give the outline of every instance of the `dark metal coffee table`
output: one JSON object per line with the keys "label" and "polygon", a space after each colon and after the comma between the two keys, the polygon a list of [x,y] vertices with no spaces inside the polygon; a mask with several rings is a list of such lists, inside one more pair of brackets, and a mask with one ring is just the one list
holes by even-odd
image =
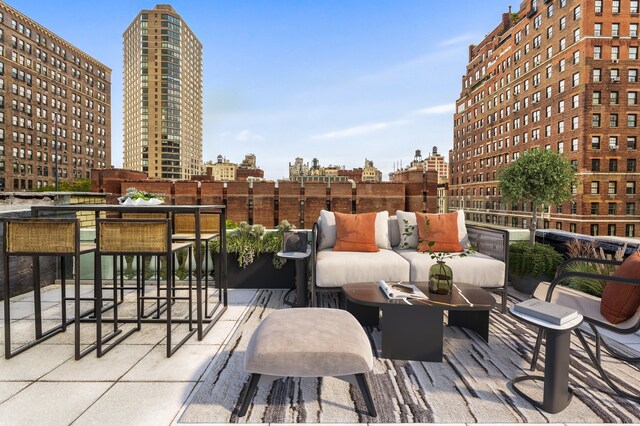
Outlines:
{"label": "dark metal coffee table", "polygon": [[462,327],[475,331],[488,343],[490,310],[496,303],[494,297],[484,289],[461,284],[454,284],[453,292],[449,295],[429,294],[427,282],[412,282],[406,284],[415,284],[430,300],[409,300],[410,304],[401,299],[389,299],[383,294],[377,283],[367,282],[365,283],[349,283],[342,287],[347,300],[347,310],[353,314],[362,325],[371,326],[381,325],[382,339],[382,357],[387,358],[438,362],[442,362],[443,344],[444,311],[448,311],[448,325]]}

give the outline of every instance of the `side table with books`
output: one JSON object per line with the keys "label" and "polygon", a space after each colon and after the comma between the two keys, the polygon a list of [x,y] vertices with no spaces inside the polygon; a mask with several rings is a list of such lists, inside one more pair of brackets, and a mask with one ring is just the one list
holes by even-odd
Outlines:
{"label": "side table with books", "polygon": [[310,247],[307,247],[305,252],[287,251],[281,251],[276,254],[280,259],[295,260],[295,278],[296,300],[295,302],[288,302],[286,299],[289,293],[288,291],[285,297],[285,301],[284,303],[294,307],[303,307],[307,305],[307,277],[306,266],[307,260],[311,253]]}
{"label": "side table with books", "polygon": [[[571,331],[581,324],[583,316],[573,309],[535,299],[530,299],[515,305],[509,309],[511,314],[526,323],[543,328],[546,332],[546,343],[544,376],[535,375],[527,375],[513,379],[510,383],[511,387],[515,392],[533,405],[547,412],[554,414],[564,410],[570,403],[572,396],[572,391],[568,385],[570,341]],[[533,399],[518,388],[516,384],[528,380],[539,381],[544,381],[543,396],[542,402]]]}

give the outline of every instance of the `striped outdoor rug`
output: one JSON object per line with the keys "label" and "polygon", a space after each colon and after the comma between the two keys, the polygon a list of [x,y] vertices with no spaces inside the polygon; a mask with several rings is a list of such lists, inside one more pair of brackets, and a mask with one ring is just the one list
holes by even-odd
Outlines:
{"label": "striped outdoor rug", "polygon": [[[395,423],[435,422],[440,423],[561,423],[640,422],[640,405],[613,395],[600,379],[575,337],[571,347],[570,385],[574,390],[574,397],[568,408],[558,414],[552,415],[535,408],[514,393],[507,385],[508,381],[529,372],[528,367],[536,333],[510,316],[493,311],[491,315],[490,343],[486,343],[472,332],[453,327],[445,329],[444,360],[441,364],[375,358],[374,371],[367,376],[378,412],[377,418],[369,417],[358,387],[334,378],[287,378],[259,388],[246,417],[238,419],[237,412],[250,377],[242,368],[244,350],[253,331],[262,319],[275,309],[282,309],[283,291],[263,290],[257,293],[246,313],[239,321],[239,326],[209,367],[187,403],[177,423],[216,423],[239,422],[262,423],[280,422],[289,423],[363,423],[372,422]],[[607,370],[614,372],[621,385],[640,387],[640,369],[607,358]],[[375,328],[367,330],[375,350],[379,350],[380,332]],[[337,306],[336,299],[325,299],[326,306]],[[541,390],[532,385],[529,394]],[[413,324],[412,327],[424,327],[428,324]]]}

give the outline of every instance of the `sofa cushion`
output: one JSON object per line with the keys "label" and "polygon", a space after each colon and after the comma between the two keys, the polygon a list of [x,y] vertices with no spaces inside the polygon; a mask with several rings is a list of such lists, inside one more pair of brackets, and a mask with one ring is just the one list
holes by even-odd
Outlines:
{"label": "sofa cushion", "polygon": [[392,250],[382,249],[378,252],[369,253],[359,252],[338,252],[330,250],[322,250],[317,253],[316,274],[316,286],[321,287],[340,287],[347,283],[356,282],[376,282],[380,280],[395,281],[409,281],[409,263]]}
{"label": "sofa cushion", "polygon": [[[331,248],[336,244],[336,225],[334,212],[321,209],[318,221],[318,239],[319,237],[318,249],[321,250]],[[376,245],[382,249],[389,249],[391,246],[389,239],[389,215],[388,211],[380,211],[382,212],[377,212],[375,226]]]}
{"label": "sofa cushion", "polygon": [[389,230],[389,239],[391,247],[396,247],[400,244],[401,240],[399,229],[398,218],[394,215],[389,217],[389,224],[388,228]]}
{"label": "sofa cushion", "polygon": [[[606,283],[602,296],[600,311],[605,318],[611,323],[616,324],[623,322],[634,316],[637,312],[640,306],[640,285],[610,281]],[[624,261],[616,270],[614,274],[615,277],[640,280],[640,252],[636,251],[624,260]]]}
{"label": "sofa cushion", "polygon": [[[488,288],[495,288],[504,286],[505,280],[505,264],[501,261],[480,253],[469,253],[466,257],[462,258],[458,256],[445,260],[446,264],[453,270],[453,282]],[[410,279],[413,281],[429,281],[429,268],[437,262],[429,257],[429,253],[423,253],[410,249],[396,249],[395,251],[410,264]]]}
{"label": "sofa cushion", "polygon": [[336,222],[336,242],[332,250],[336,251],[378,252],[379,249],[376,244],[375,237],[375,231],[376,213],[350,214],[336,213],[334,214]]}
{"label": "sofa cushion", "polygon": [[[417,248],[418,244],[418,232],[416,214],[415,212],[407,212],[400,210],[396,211],[398,227],[398,231],[400,235],[400,243],[394,244],[392,240],[392,246],[403,249],[412,248]],[[458,240],[463,249],[469,249],[471,246],[465,223],[465,216],[463,210],[458,210],[457,224],[458,228]]]}
{"label": "sofa cushion", "polygon": [[458,229],[457,225],[458,213],[453,211],[453,213],[437,214],[416,213],[417,225],[419,238],[418,251],[423,252],[431,251],[438,252],[459,252],[464,251],[458,240]]}

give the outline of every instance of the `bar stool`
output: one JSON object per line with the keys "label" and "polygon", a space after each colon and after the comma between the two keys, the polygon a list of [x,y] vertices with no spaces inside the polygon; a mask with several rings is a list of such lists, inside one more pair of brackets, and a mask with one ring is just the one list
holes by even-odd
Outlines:
{"label": "bar stool", "polygon": [[[133,333],[140,330],[143,316],[143,304],[146,299],[154,299],[158,305],[162,299],[166,304],[167,346],[167,357],[169,357],[197,331],[193,326],[192,309],[192,283],[189,279],[188,293],[187,297],[176,297],[176,292],[173,255],[181,250],[188,249],[191,255],[191,245],[187,243],[172,243],[171,236],[171,219],[98,219],[96,225],[97,250],[96,255],[96,312],[97,356],[100,357]],[[111,308],[113,312],[113,318],[104,321],[113,323],[113,331],[102,337],[102,319],[103,288],[101,266],[101,259],[102,255],[126,255],[141,256],[145,255],[162,257],[166,257],[167,271],[165,287],[159,289],[165,291],[165,297],[160,297],[160,292],[155,296],[146,296],[142,294],[141,282],[138,275],[136,294],[136,326],[117,338],[116,337],[120,332],[118,314],[118,305],[114,304]],[[172,303],[177,300],[188,300],[188,315],[189,333],[172,348]],[[114,299],[117,294],[117,286],[107,288],[112,290]],[[104,344],[115,338],[110,345],[105,348]]]}
{"label": "bar stool", "polygon": [[[4,274],[3,284],[4,290],[4,300],[5,358],[10,358],[61,332],[66,331],[66,326],[74,321],[79,334],[80,302],[80,254],[95,252],[95,244],[80,244],[79,219],[47,218],[30,218],[18,219],[4,219],[4,244],[3,248]],[[11,342],[10,287],[9,276],[10,272],[9,263],[10,257],[31,256],[33,260],[33,281],[35,320],[35,339],[12,351]],[[40,256],[60,256],[61,286],[61,324],[43,332],[42,327],[42,316],[40,286]],[[65,264],[67,256],[72,256],[74,261],[74,298],[66,298],[66,285]],[[75,318],[67,321],[66,308],[67,300],[75,300],[74,310]]]}
{"label": "bar stool", "polygon": [[[205,243],[204,260],[205,317],[211,317],[208,311],[209,269],[209,255],[210,241],[220,236],[220,214],[214,213],[200,213],[200,241]],[[184,213],[174,213],[174,233],[172,237],[174,241],[185,241],[193,243],[197,240],[195,221],[195,215]],[[220,268],[216,268],[216,283],[220,283]],[[223,296],[219,293],[219,300]],[[195,261],[200,262],[200,258]]]}

